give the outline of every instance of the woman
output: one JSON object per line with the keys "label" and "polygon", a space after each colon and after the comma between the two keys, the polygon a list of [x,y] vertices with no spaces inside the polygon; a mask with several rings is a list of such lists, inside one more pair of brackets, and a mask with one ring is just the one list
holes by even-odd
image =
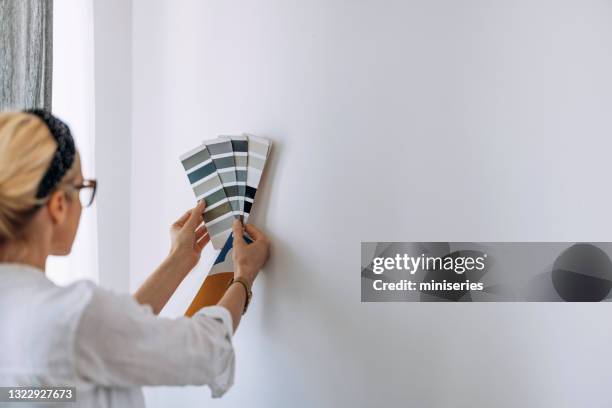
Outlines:
{"label": "woman", "polygon": [[209,238],[202,222],[203,201],[171,225],[171,248],[167,257],[133,296],[115,294],[97,287],[86,280],[65,287],[55,286],[44,274],[47,255],[65,255],[70,252],[78,226],[82,208],[93,203],[96,181],[83,179],[79,156],[68,127],[48,112],[41,110],[32,111],[0,114],[0,325],[0,386],[77,386],[77,406],[106,407],[144,406],[141,385],[172,385],[205,384],[210,387],[213,397],[221,397],[233,383],[235,364],[232,337],[239,323],[251,285],[269,255],[269,242],[266,236],[251,224],[245,229],[255,241],[249,245],[242,239],[243,229],[239,220],[234,223],[234,245],[235,279],[217,305],[203,308],[191,318],[168,319],[156,316],[191,269],[196,265]]}

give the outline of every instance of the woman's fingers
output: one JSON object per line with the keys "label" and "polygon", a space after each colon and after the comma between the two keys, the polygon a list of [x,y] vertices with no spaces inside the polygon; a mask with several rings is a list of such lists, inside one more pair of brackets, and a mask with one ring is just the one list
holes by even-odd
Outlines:
{"label": "woman's fingers", "polygon": [[246,232],[252,237],[254,241],[257,241],[262,239],[266,239],[266,238],[265,234],[252,224],[247,224],[245,228]]}
{"label": "woman's fingers", "polygon": [[210,240],[210,238],[206,230],[204,234],[199,240],[196,241],[196,248],[199,250],[197,251],[202,251],[203,249]]}
{"label": "woman's fingers", "polygon": [[195,237],[196,241],[197,241],[204,236],[207,232],[206,226],[203,224],[196,229],[195,233]]}
{"label": "woman's fingers", "polygon": [[173,223],[173,227],[174,226],[182,227],[189,217],[192,211],[191,209],[189,210],[188,210],[177,220]]}
{"label": "woman's fingers", "polygon": [[185,223],[191,230],[195,230],[199,226],[202,221],[203,217],[203,213],[205,206],[204,200],[200,200],[197,204],[191,211],[189,217]]}
{"label": "woman's fingers", "polygon": [[246,243],[243,238],[243,227],[242,222],[238,219],[237,218],[234,222],[232,227],[233,231],[233,245],[236,246],[241,246],[246,244]]}
{"label": "woman's fingers", "polygon": [[[192,209],[187,210],[182,216],[173,223],[173,226],[183,227],[187,221],[191,219],[193,222],[197,221],[197,215],[202,216],[203,212],[205,208],[205,204],[204,200],[199,200],[196,206]],[[198,223],[196,226],[200,224]],[[200,221],[201,223],[201,218]]]}

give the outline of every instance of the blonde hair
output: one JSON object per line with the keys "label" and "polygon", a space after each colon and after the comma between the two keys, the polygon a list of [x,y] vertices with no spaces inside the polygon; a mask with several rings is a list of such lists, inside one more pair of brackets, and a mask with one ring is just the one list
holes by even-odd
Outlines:
{"label": "blonde hair", "polygon": [[[57,148],[57,144],[46,124],[35,115],[20,112],[0,113],[0,244],[18,239],[21,233],[44,199],[37,199],[36,195],[40,183],[51,162]],[[76,178],[79,165],[78,153],[71,168],[65,175],[61,182],[71,181]]]}

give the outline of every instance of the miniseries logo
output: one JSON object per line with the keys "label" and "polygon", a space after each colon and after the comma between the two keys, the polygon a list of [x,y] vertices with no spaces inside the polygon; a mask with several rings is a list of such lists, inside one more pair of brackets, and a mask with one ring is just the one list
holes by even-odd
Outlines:
{"label": "miniseries logo", "polygon": [[408,301],[547,301],[612,301],[612,262],[609,255],[612,251],[612,243],[546,243],[538,242],[492,243],[438,242],[434,243],[380,242],[363,242],[362,247],[361,298],[363,302]]}

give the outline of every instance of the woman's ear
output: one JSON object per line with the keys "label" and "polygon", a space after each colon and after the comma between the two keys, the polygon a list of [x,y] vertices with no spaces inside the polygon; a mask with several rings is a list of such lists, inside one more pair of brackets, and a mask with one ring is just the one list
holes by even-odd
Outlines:
{"label": "woman's ear", "polygon": [[47,202],[47,206],[51,220],[55,224],[62,224],[65,220],[67,216],[67,209],[68,211],[66,192],[60,189],[53,192],[50,196]]}

